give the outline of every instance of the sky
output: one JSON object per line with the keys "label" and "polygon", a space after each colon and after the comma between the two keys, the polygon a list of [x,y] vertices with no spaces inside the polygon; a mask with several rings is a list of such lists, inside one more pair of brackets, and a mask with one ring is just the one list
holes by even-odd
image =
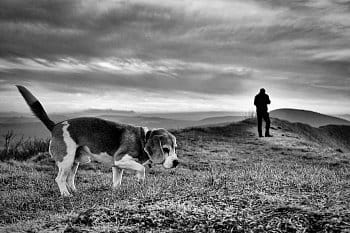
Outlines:
{"label": "sky", "polygon": [[34,93],[49,112],[73,111],[92,108],[103,109],[132,110],[143,112],[205,111],[254,111],[253,100],[260,88],[264,87],[272,102],[269,109],[286,108],[306,109],[329,114],[350,113],[350,1],[340,0],[171,0],[0,0],[0,111],[15,111],[24,112],[29,111],[14,85],[24,85]]}

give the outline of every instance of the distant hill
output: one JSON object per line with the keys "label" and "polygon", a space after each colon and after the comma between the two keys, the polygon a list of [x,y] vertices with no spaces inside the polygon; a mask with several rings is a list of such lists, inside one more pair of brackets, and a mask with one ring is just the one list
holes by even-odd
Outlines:
{"label": "distant hill", "polygon": [[86,110],[77,112],[71,115],[87,116],[92,115],[92,116],[105,115],[115,115],[132,116],[136,114],[134,111],[131,111],[117,110],[109,109],[88,109]]}
{"label": "distant hill", "polygon": [[26,139],[29,138],[35,138],[46,139],[50,137],[50,133],[44,125],[40,122],[26,122],[24,123],[0,123],[0,147],[1,149],[4,144],[4,135],[6,135],[8,131],[13,131],[13,132],[16,136],[15,140],[19,140],[22,137]]}
{"label": "distant hill", "polygon": [[[164,113],[137,113],[132,111],[89,109],[83,111],[58,114],[57,113],[49,114],[49,116],[54,122],[58,122],[77,117],[97,117],[108,120],[121,123],[147,127],[152,128],[161,128],[176,129],[196,126],[211,125],[235,122],[242,120],[242,116],[231,115],[241,113],[229,112],[186,112]],[[49,132],[41,122],[28,110],[28,113],[6,112],[0,112],[0,148],[3,144],[3,138],[2,136],[12,129],[18,138],[22,137],[29,138],[27,137],[47,138],[51,135]]]}
{"label": "distant hill", "polygon": [[0,117],[30,117],[31,115],[30,111],[29,111],[26,113],[21,113],[13,111],[7,111],[9,112],[4,111],[0,111]]}
{"label": "distant hill", "polygon": [[215,124],[228,123],[240,121],[244,119],[246,117],[242,116],[221,116],[217,117],[213,117],[205,118],[197,122],[198,125],[206,125]]}
{"label": "distant hill", "polygon": [[202,111],[200,112],[179,112],[159,113],[149,113],[139,114],[139,115],[151,117],[158,117],[172,119],[179,120],[194,121],[198,121],[202,119],[215,117],[236,116],[243,116],[246,114],[243,112],[237,112],[217,111],[210,111],[204,112],[206,111]]}
{"label": "distant hill", "polygon": [[0,116],[0,124],[6,124],[25,123],[34,122],[38,122],[40,121],[36,118],[32,117],[16,117],[4,116]]}
{"label": "distant hill", "polygon": [[298,122],[306,124],[308,124],[314,127],[318,127],[326,125],[350,125],[350,121],[343,119],[327,115],[326,115],[311,111],[295,109],[278,109],[270,112],[270,116],[272,117],[281,119],[286,120],[292,122]]}
{"label": "distant hill", "polygon": [[[128,116],[137,116],[136,112],[132,111],[115,110],[109,109],[88,109],[80,111],[74,112],[56,113],[48,112],[49,117],[56,122],[58,122],[64,120],[83,116],[86,117],[95,117],[103,115],[110,116],[108,115]],[[11,122],[12,119],[14,121],[11,123],[20,122],[39,122],[39,120],[38,119],[34,117],[33,113],[31,113],[29,109],[27,111],[23,113],[11,111],[12,112],[0,112],[0,123]]]}
{"label": "distant hill", "polygon": [[106,120],[128,124],[136,125],[141,126],[145,126],[151,128],[167,128],[176,129],[191,126],[196,125],[196,122],[183,120],[170,119],[166,118],[159,117],[137,116],[131,116],[109,115],[100,115],[102,116],[97,116],[99,117]]}

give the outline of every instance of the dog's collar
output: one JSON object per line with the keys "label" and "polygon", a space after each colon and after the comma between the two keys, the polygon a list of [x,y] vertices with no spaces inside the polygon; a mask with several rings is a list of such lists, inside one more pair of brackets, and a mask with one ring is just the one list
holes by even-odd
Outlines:
{"label": "dog's collar", "polygon": [[146,127],[139,127],[141,128],[140,132],[141,130],[141,141],[142,153],[146,155],[148,159],[144,164],[151,164],[152,162],[151,158],[149,154],[145,149],[146,144],[148,140],[149,139],[151,134],[151,130],[150,130]]}
{"label": "dog's collar", "polygon": [[144,148],[150,136],[151,130],[150,130],[146,127],[140,127],[141,135],[142,147]]}

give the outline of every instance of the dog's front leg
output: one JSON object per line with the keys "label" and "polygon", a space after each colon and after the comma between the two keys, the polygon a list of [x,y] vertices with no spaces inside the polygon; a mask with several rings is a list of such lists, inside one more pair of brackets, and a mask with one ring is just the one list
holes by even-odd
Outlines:
{"label": "dog's front leg", "polygon": [[143,183],[145,179],[145,167],[143,165],[139,164],[144,167],[143,168],[143,169],[139,171],[136,171],[136,176],[137,178],[140,183]]}
{"label": "dog's front leg", "polygon": [[120,169],[127,169],[132,170],[136,172],[136,177],[137,177],[139,181],[144,181],[145,177],[145,167],[141,164],[135,161],[134,158],[126,154],[119,160],[114,162],[115,166],[116,167]]}
{"label": "dog's front leg", "polygon": [[119,188],[121,186],[121,182],[123,173],[123,169],[119,169],[121,168],[114,166],[112,167],[113,179],[113,184],[112,188],[115,190]]}

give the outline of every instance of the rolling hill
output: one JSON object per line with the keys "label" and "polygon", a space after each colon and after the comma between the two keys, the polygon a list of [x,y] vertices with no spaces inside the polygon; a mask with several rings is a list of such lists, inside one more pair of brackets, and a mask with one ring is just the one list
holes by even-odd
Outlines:
{"label": "rolling hill", "polygon": [[295,109],[278,109],[270,112],[270,116],[272,117],[281,119],[286,120],[292,122],[298,122],[311,125],[311,126],[318,127],[326,125],[350,125],[350,121],[343,119],[311,111]]}
{"label": "rolling hill", "polygon": [[217,111],[202,111],[198,112],[178,112],[160,113],[144,113],[139,115],[150,117],[158,117],[172,119],[179,120],[194,121],[198,121],[202,119],[218,117],[231,116],[243,116],[246,114],[243,112],[237,112]]}
{"label": "rolling hill", "polygon": [[195,125],[197,126],[204,125],[210,125],[221,124],[226,123],[226,124],[234,122],[237,122],[242,120],[246,117],[242,116],[219,116],[217,117],[211,117],[205,118],[201,120],[197,121]]}
{"label": "rolling hill", "polygon": [[176,129],[191,126],[195,124],[196,123],[192,121],[180,120],[166,118],[151,116],[128,116],[108,115],[100,115],[102,116],[97,116],[103,119],[121,123],[125,124],[129,124],[141,126],[145,126],[149,128],[168,128]]}

